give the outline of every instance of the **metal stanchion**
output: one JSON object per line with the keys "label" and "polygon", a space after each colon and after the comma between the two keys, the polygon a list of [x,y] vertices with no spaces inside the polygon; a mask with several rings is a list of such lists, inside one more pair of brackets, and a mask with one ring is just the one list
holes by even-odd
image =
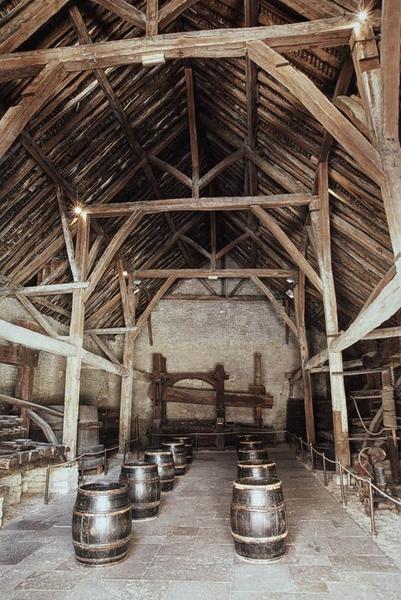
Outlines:
{"label": "metal stanchion", "polygon": [[339,458],[338,463],[339,467],[340,483],[341,499],[343,507],[346,507],[347,504],[345,490],[343,476],[343,471],[342,462]]}
{"label": "metal stanchion", "polygon": [[309,445],[310,457],[312,470],[314,470],[314,452],[312,443],[309,443]]}
{"label": "metal stanchion", "polygon": [[324,451],[322,454],[323,462],[323,476],[324,486],[327,487],[328,483],[327,473],[326,458]]}
{"label": "metal stanchion", "polygon": [[50,466],[48,466],[46,472],[45,489],[44,504],[49,504],[49,495],[50,475]]}
{"label": "metal stanchion", "polygon": [[107,451],[105,448],[104,453],[103,465],[104,471],[104,475],[107,475],[108,468],[107,455]]}
{"label": "metal stanchion", "polygon": [[303,442],[302,438],[299,438],[300,442],[300,457],[302,462],[304,462],[304,455]]}
{"label": "metal stanchion", "polygon": [[369,492],[370,510],[371,530],[371,534],[373,535],[377,535],[377,531],[376,526],[374,508],[374,500],[373,489],[371,481],[371,479],[368,480],[369,486]]}

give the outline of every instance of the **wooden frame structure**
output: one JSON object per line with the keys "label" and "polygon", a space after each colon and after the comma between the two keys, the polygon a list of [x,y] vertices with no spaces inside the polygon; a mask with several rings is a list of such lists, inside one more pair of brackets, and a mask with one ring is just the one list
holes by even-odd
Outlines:
{"label": "wooden frame structure", "polygon": [[[146,14],[123,2],[95,1],[145,33],[144,37],[94,43],[76,5],[68,11],[80,44],[19,52],[17,48],[67,3],[59,0],[50,1],[46,12],[37,0],[12,20],[6,36],[0,37],[0,81],[33,78],[23,91],[19,103],[7,109],[0,120],[0,158],[5,156],[17,139],[55,183],[62,235],[47,241],[29,264],[25,264],[0,293],[22,297],[72,293],[72,306],[68,341],[58,339],[49,323],[45,329],[48,335],[26,332],[0,321],[0,337],[28,345],[67,356],[63,442],[75,453],[81,367],[83,361],[122,376],[120,434],[120,452],[129,441],[132,404],[134,343],[159,301],[180,277],[216,278],[221,277],[250,278],[274,306],[300,344],[309,440],[314,440],[310,369],[329,359],[337,456],[347,465],[350,459],[347,431],[347,417],[341,351],[369,335],[401,307],[401,176],[401,153],[398,134],[399,112],[399,65],[401,8],[395,0],[384,0],[383,12],[372,12],[367,23],[360,23],[355,14],[344,14],[297,23],[256,27],[258,12],[251,2],[245,0],[245,28],[173,33],[159,33],[196,1],[170,0],[159,9],[157,0],[148,0]],[[145,151],[137,139],[121,102],[109,83],[105,69],[134,64],[158,64],[179,59],[246,58],[247,129],[245,142],[202,176],[193,71],[186,65],[185,78],[192,178],[157,156],[164,145]],[[52,97],[56,96],[84,71],[92,71],[120,125],[125,140],[138,158],[135,172],[143,170],[155,200],[113,203],[111,195],[105,202],[87,205],[73,220],[68,219],[65,197],[76,203],[79,194],[57,170],[25,128]],[[394,258],[392,274],[380,284],[367,304],[344,332],[339,332],[337,300],[331,261],[328,155],[333,140],[348,153],[381,189]],[[180,252],[187,259],[191,246],[210,259],[210,269],[154,269],[150,263],[125,278],[123,263],[117,261],[119,291],[97,310],[105,312],[121,301],[124,318],[124,350],[121,365],[98,337],[99,329],[88,324],[89,333],[108,358],[100,358],[84,349],[85,315],[97,286],[129,237],[138,231],[146,215],[164,215],[172,235],[160,252],[177,244]],[[256,143],[257,97],[257,67],[303,106],[325,131],[317,173],[318,194],[312,193],[294,177],[285,176],[259,156]],[[219,253],[216,248],[216,219],[212,216],[212,245],[210,253],[189,237],[187,223],[177,228],[171,213],[228,211],[233,222],[242,223],[235,211],[249,210],[252,217],[241,233],[241,239],[251,240],[253,248],[263,247],[265,231],[270,234],[295,267],[298,279],[296,294],[296,323],[280,306],[274,294],[260,278],[286,278],[294,276],[294,268],[240,268],[234,272],[216,268]],[[369,138],[359,130],[357,118],[348,119],[307,76],[293,66],[287,54],[299,50],[332,48],[349,44]],[[308,206],[319,273],[269,210],[282,210]],[[327,352],[309,359],[305,327],[305,292],[323,300],[327,340]],[[245,157],[246,163],[245,196],[201,196],[200,191]],[[65,246],[67,261],[57,272],[71,271],[72,282],[58,284],[48,280],[37,286],[24,285]],[[166,279],[137,320],[133,284],[136,277]],[[164,199],[152,169],[159,167],[191,190],[191,197]],[[287,193],[258,195],[257,174],[259,170],[278,180]],[[112,218],[124,218],[105,245],[103,222]],[[382,28],[382,56],[378,54],[374,28]],[[336,95],[346,94],[346,70]],[[46,320],[31,308],[31,314],[44,324]],[[305,277],[315,289],[307,291]],[[227,254],[237,245],[229,242]],[[91,245],[91,230],[97,237]],[[175,137],[166,139],[167,148]],[[118,186],[124,187],[124,176]]]}

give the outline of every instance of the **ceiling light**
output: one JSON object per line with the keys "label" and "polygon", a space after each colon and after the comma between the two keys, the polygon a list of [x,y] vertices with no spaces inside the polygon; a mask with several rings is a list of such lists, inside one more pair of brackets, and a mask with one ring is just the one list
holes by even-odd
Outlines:
{"label": "ceiling light", "polygon": [[291,277],[287,277],[289,278],[286,278],[286,282],[290,284],[294,284],[295,283],[295,279]]}
{"label": "ceiling light", "polygon": [[360,23],[364,23],[368,20],[369,14],[368,10],[365,9],[360,11],[359,12],[357,15],[358,20]]}
{"label": "ceiling light", "polygon": [[208,277],[206,277],[210,280],[218,280],[218,276],[216,275],[208,275]]}
{"label": "ceiling light", "polygon": [[290,298],[294,298],[294,293],[292,289],[290,289],[286,291],[286,295]]}
{"label": "ceiling light", "polygon": [[139,286],[142,282],[142,280],[136,279],[135,281],[134,279],[134,284]]}
{"label": "ceiling light", "polygon": [[73,210],[76,215],[78,215],[82,214],[83,210],[83,207],[79,205],[76,205]]}
{"label": "ceiling light", "polygon": [[128,272],[125,270],[123,270],[122,274],[124,277],[128,277]]}

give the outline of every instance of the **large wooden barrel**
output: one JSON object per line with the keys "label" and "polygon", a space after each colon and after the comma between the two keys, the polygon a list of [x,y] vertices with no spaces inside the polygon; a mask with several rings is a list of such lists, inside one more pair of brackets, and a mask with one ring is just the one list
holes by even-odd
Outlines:
{"label": "large wooden barrel", "polygon": [[186,454],[186,456],[187,464],[191,464],[193,459],[193,444],[192,439],[188,436],[181,436],[179,437],[175,437],[174,439],[179,442],[184,443]]}
{"label": "large wooden barrel", "polygon": [[272,483],[267,479],[261,479],[244,478],[234,482],[231,509],[231,530],[237,555],[251,561],[274,562],[284,557],[286,549],[285,544],[285,539],[287,535],[287,517],[281,482]]}
{"label": "large wooden barrel", "polygon": [[131,463],[122,464],[119,482],[127,484],[129,499],[132,505],[132,520],[142,520],[154,518],[157,516],[160,504],[161,489],[160,478],[157,465],[144,462],[135,462]]}
{"label": "large wooden barrel", "polygon": [[256,460],[268,460],[268,452],[266,448],[262,448],[250,449],[239,448],[237,452],[239,462],[249,461]]}
{"label": "large wooden barrel", "polygon": [[186,452],[184,443],[176,441],[168,441],[162,443],[162,447],[170,450],[173,454],[174,461],[175,467],[175,473],[177,476],[181,476],[185,474],[186,470]]}
{"label": "large wooden barrel", "polygon": [[98,566],[110,564],[121,561],[126,557],[132,528],[131,505],[128,496],[128,489],[126,484],[105,482],[81,485],[78,490],[72,518],[72,536],[76,560],[86,565]]}
{"label": "large wooden barrel", "polygon": [[270,462],[266,460],[250,460],[248,461],[238,462],[237,467],[237,479],[241,479],[246,477],[250,477],[254,479],[267,479],[273,481],[277,480],[276,465],[274,462]]}
{"label": "large wooden barrel", "polygon": [[158,473],[160,477],[161,485],[161,491],[166,492],[172,490],[174,486],[175,474],[175,468],[173,455],[171,451],[165,448],[150,448],[145,451],[144,456],[145,462],[157,465]]}

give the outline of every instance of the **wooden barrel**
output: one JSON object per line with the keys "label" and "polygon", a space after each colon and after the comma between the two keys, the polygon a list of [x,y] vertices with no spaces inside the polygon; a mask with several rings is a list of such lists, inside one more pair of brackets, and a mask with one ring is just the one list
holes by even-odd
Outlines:
{"label": "wooden barrel", "polygon": [[241,479],[246,477],[250,477],[254,479],[268,479],[272,481],[277,480],[276,465],[274,462],[270,462],[265,460],[250,460],[248,461],[238,462],[237,467],[237,479]]}
{"label": "wooden barrel", "polygon": [[251,561],[273,562],[282,559],[285,554],[285,539],[287,535],[287,517],[281,482],[272,483],[267,479],[261,479],[244,478],[234,482],[231,509],[231,530],[237,555]]}
{"label": "wooden barrel", "polygon": [[193,444],[192,439],[188,436],[182,436],[180,437],[175,437],[174,440],[183,443],[185,447],[187,464],[191,464],[193,459]]}
{"label": "wooden barrel", "polygon": [[155,518],[158,512],[160,504],[161,488],[157,465],[144,462],[135,462],[122,465],[119,481],[128,485],[128,494],[132,507],[132,520],[141,520]]}
{"label": "wooden barrel", "polygon": [[161,491],[166,492],[170,491],[174,488],[175,472],[174,458],[171,450],[163,448],[148,448],[144,454],[144,459],[146,463],[148,463],[157,465],[158,472],[161,484]]}
{"label": "wooden barrel", "polygon": [[99,566],[119,562],[126,557],[132,528],[131,505],[128,496],[128,489],[126,484],[112,482],[80,485],[78,491],[72,518],[72,536],[76,560],[86,565]]}
{"label": "wooden barrel", "polygon": [[173,454],[174,461],[175,467],[175,473],[177,476],[181,476],[185,474],[186,470],[186,452],[184,443],[176,441],[168,441],[162,443],[162,447],[170,450]]}
{"label": "wooden barrel", "polygon": [[262,460],[267,461],[269,457],[268,458],[268,453],[267,449],[263,448],[251,449],[247,449],[239,448],[237,452],[238,456],[238,461],[240,462],[258,460]]}
{"label": "wooden barrel", "polygon": [[262,440],[240,440],[238,449],[258,449],[263,447],[264,443]]}

